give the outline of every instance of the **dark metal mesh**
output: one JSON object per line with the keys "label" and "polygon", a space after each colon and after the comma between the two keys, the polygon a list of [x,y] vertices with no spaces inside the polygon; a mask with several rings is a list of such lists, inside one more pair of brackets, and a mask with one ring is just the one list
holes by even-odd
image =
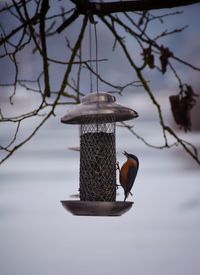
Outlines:
{"label": "dark metal mesh", "polygon": [[88,123],[88,120],[86,124],[81,125],[80,131],[80,199],[86,201],[115,201],[116,197],[116,159],[115,136],[115,122],[97,124],[93,123]]}

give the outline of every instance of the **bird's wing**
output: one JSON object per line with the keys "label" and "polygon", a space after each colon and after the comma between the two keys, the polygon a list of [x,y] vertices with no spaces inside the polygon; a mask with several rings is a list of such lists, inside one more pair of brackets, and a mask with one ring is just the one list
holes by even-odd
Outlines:
{"label": "bird's wing", "polygon": [[133,185],[137,174],[138,168],[139,167],[131,166],[128,171],[128,179],[126,188],[126,192],[130,192],[131,189]]}

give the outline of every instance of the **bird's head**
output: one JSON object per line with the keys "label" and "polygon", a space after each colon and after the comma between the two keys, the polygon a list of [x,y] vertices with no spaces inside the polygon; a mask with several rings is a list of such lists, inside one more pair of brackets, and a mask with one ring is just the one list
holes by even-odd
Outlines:
{"label": "bird's head", "polygon": [[125,150],[123,153],[127,158],[128,159],[132,159],[136,161],[138,163],[139,163],[138,159],[135,155],[127,153]]}

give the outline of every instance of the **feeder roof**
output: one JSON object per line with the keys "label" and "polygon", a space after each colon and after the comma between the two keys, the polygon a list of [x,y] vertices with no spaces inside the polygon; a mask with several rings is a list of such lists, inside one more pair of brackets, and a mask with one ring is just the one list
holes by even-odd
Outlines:
{"label": "feeder roof", "polygon": [[69,110],[65,116],[61,118],[61,123],[72,124],[84,124],[93,122],[94,123],[100,123],[104,122],[104,123],[112,121],[116,122],[128,120],[138,117],[137,112],[120,104],[116,103],[116,97],[108,93],[98,92],[100,93],[91,93],[87,95],[82,98],[81,103],[71,110]]}

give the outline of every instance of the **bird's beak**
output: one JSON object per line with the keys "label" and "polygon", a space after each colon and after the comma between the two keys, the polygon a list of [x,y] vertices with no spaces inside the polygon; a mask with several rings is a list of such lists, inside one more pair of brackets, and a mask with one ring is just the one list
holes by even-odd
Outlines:
{"label": "bird's beak", "polygon": [[135,118],[139,117],[139,115],[135,110]]}
{"label": "bird's beak", "polygon": [[128,157],[128,153],[125,151],[122,153],[127,157]]}

